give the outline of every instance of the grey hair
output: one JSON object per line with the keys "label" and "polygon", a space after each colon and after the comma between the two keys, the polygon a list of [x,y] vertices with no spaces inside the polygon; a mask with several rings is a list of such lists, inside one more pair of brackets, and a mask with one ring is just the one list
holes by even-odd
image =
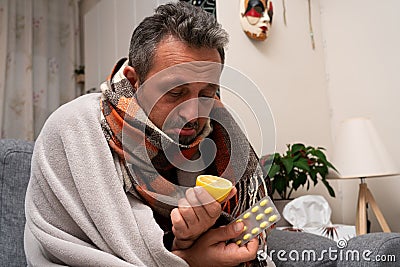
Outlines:
{"label": "grey hair", "polygon": [[152,66],[157,45],[167,36],[172,36],[184,42],[188,45],[197,48],[206,48],[217,49],[220,55],[222,64],[225,58],[224,48],[228,42],[228,34],[215,19],[211,14],[199,8],[184,2],[178,2],[176,3],[170,3],[157,7],[154,15],[145,18],[137,27],[132,34],[129,51],[129,65],[134,68],[141,82],[144,80]]}

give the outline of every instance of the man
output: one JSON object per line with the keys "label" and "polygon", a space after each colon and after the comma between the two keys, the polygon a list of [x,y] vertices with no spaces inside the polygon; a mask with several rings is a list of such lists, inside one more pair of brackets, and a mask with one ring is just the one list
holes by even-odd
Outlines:
{"label": "man", "polygon": [[[61,107],[49,118],[36,142],[32,163],[32,173],[26,199],[26,214],[25,247],[29,266],[235,266],[255,259],[259,244],[257,237],[242,247],[228,241],[243,232],[243,223],[226,224],[265,194],[266,188],[256,156],[230,115],[215,96],[224,58],[224,47],[227,42],[227,35],[209,14],[187,4],[177,3],[158,7],[154,15],[145,19],[135,30],[132,37],[128,59],[117,62],[109,80],[101,85],[103,93],[84,96]],[[200,174],[212,174],[225,177],[237,184],[223,204],[218,203],[202,188],[195,187],[195,177]],[[215,149],[204,147],[208,138],[214,141]],[[215,152],[212,160],[206,155]],[[247,159],[241,169],[239,162]]]}

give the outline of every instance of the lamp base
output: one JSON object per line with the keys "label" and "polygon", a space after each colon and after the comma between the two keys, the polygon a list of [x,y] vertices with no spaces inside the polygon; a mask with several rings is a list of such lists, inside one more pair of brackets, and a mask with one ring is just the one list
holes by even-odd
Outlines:
{"label": "lamp base", "polygon": [[391,231],[385,219],[374,198],[363,178],[361,178],[361,182],[359,186],[358,206],[357,207],[356,231],[357,235],[362,235],[367,233],[367,204],[370,204],[371,208],[377,219],[381,227],[384,232],[391,232]]}

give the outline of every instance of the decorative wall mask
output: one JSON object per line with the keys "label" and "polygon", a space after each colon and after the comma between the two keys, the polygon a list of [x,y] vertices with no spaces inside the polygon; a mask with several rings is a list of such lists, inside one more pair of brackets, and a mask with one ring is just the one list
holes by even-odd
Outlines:
{"label": "decorative wall mask", "polygon": [[269,35],[269,31],[271,27],[272,23],[273,13],[273,6],[271,0],[240,0],[240,17],[241,23],[243,30],[249,38],[257,40],[265,40]]}

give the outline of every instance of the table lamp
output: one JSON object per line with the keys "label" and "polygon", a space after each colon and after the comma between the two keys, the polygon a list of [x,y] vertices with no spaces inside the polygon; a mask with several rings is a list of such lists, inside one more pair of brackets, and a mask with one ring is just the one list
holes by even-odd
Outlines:
{"label": "table lamp", "polygon": [[394,175],[398,174],[399,172],[380,139],[372,123],[369,119],[360,117],[348,119],[341,123],[335,142],[332,160],[339,173],[339,178],[359,178],[360,180],[356,220],[356,229],[357,235],[367,234],[367,204],[369,204],[379,223],[384,232],[390,232],[390,229],[370,190],[368,188],[365,179],[371,177],[378,177]]}

